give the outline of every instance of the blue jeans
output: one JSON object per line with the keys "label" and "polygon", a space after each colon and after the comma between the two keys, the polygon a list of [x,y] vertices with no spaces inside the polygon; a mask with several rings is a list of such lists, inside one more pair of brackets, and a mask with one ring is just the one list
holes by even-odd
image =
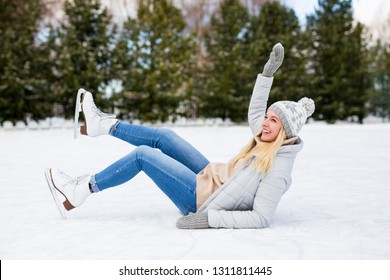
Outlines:
{"label": "blue jeans", "polygon": [[110,130],[111,135],[138,147],[126,156],[112,164],[102,171],[92,176],[90,184],[94,192],[96,192],[125,183],[137,175],[140,171],[144,171],[171,200],[184,215],[190,212],[196,212],[196,175],[210,163],[202,154],[186,141],[170,129],[162,128],[153,128],[118,122]]}

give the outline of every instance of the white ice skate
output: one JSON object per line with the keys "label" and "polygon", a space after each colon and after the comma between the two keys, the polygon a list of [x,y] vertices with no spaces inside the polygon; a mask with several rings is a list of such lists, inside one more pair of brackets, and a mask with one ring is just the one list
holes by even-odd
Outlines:
{"label": "white ice skate", "polygon": [[[92,137],[104,134],[108,134],[111,127],[117,122],[116,115],[104,113],[99,110],[96,106],[94,102],[92,94],[84,89],[80,88],[77,94],[75,109],[74,138],[76,139],[78,134],[78,130],[80,130],[80,133],[84,135],[92,136]],[[85,123],[79,129],[78,122],[80,112],[82,111]]]}
{"label": "white ice skate", "polygon": [[66,219],[66,212],[71,210],[81,205],[85,200],[91,193],[89,186],[89,182],[91,177],[90,175],[86,175],[75,178],[73,178],[66,174],[54,168],[50,168],[45,170],[45,177],[54,200],[57,207],[63,219]]}

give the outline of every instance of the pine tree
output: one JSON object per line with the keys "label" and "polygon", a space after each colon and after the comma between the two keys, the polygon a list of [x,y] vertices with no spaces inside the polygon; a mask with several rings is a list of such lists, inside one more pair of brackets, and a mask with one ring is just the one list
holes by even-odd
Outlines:
{"label": "pine tree", "polygon": [[[373,113],[378,116],[384,121],[390,118],[390,42],[383,40],[378,40],[375,46],[371,48],[371,54],[372,59],[370,64],[372,80],[373,85],[370,98],[370,108]],[[389,20],[390,23],[390,17]]]}
{"label": "pine tree", "polygon": [[251,91],[249,85],[248,76],[251,69],[249,61],[245,59],[248,51],[248,43],[246,39],[246,35],[249,24],[249,15],[247,9],[237,0],[225,0],[221,2],[220,10],[220,14],[212,18],[210,30],[206,36],[206,46],[210,67],[207,73],[207,90],[201,98],[201,110],[203,115],[207,117],[219,117],[224,119],[229,118],[235,121],[239,121],[246,120],[248,105]]}
{"label": "pine tree", "polygon": [[264,66],[274,45],[279,42],[284,46],[285,54],[283,63],[277,73],[269,99],[270,104],[279,100],[298,100],[304,96],[308,96],[306,91],[308,83],[306,72],[307,59],[305,51],[307,47],[305,44],[304,35],[300,28],[299,21],[293,10],[286,7],[277,2],[267,2],[261,7],[259,15],[253,17],[251,23],[249,40],[251,43],[251,50],[249,54],[252,59],[252,72],[257,74],[262,72]]}
{"label": "pine tree", "polygon": [[179,105],[185,96],[185,89],[189,74],[189,68],[192,64],[194,50],[193,37],[185,31],[185,23],[180,11],[168,0],[144,0],[139,2],[138,10],[136,19],[129,18],[125,24],[123,33],[116,49],[116,54],[122,57],[122,73],[124,93],[117,96],[117,103],[123,114],[128,114],[128,118],[136,118],[149,121],[166,120],[170,117],[174,117],[178,112]]}
{"label": "pine tree", "polygon": [[311,35],[312,45],[310,49],[313,74],[313,84],[312,93],[315,97],[317,106],[315,114],[319,119],[323,119],[329,122],[334,122],[338,119],[345,119],[351,116],[356,116],[361,123],[366,113],[365,105],[368,99],[367,89],[369,85],[367,77],[367,62],[365,61],[366,49],[362,35],[362,27],[359,23],[356,27],[353,23],[351,0],[319,0],[319,6],[314,15],[308,17],[307,28]]}
{"label": "pine tree", "polygon": [[364,31],[364,25],[357,23],[350,35],[350,37],[347,43],[349,47],[348,52],[345,54],[348,62],[345,67],[346,77],[348,85],[343,96],[343,100],[345,107],[345,112],[341,119],[350,118],[355,121],[355,120],[362,124],[364,118],[368,112],[367,105],[369,98],[369,93],[371,86],[371,81],[368,66],[369,62],[367,58],[368,56],[368,49],[363,35]]}
{"label": "pine tree", "polygon": [[107,8],[103,8],[99,0],[76,0],[65,2],[64,7],[66,18],[60,26],[52,30],[49,40],[55,43],[53,59],[55,78],[52,89],[56,96],[56,100],[63,109],[63,114],[67,117],[73,116],[74,104],[77,91],[81,86],[94,94],[95,101],[98,106],[104,108],[108,107],[108,99],[103,98],[106,89],[113,77],[111,60],[112,58],[112,50],[114,46],[114,37],[116,33],[116,28],[110,24],[111,17],[108,13]]}
{"label": "pine tree", "polygon": [[36,36],[38,32],[44,6],[39,0],[29,0],[25,1],[15,0],[8,1],[0,0],[0,123],[6,120],[16,121],[17,120],[25,120],[29,117],[39,119],[46,115],[50,110],[48,99],[47,83],[43,74],[44,70],[43,64],[47,56],[47,52],[40,48],[39,44],[36,40]]}
{"label": "pine tree", "polygon": [[180,2],[183,15],[187,23],[187,27],[192,34],[194,34],[195,42],[194,62],[190,70],[190,78],[187,84],[186,90],[187,94],[183,103],[182,104],[182,109],[187,117],[195,119],[200,117],[201,98],[207,91],[207,87],[208,75],[207,70],[209,63],[206,58],[205,39],[205,35],[210,25],[210,19],[213,13],[213,7],[214,3],[207,0],[202,0],[198,1],[184,1]]}

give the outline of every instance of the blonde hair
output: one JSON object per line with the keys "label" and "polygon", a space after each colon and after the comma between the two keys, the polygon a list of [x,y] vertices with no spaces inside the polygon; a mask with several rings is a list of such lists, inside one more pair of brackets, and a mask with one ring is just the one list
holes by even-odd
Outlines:
{"label": "blonde hair", "polygon": [[[238,155],[234,157],[230,166],[230,173],[234,167],[239,160],[243,158],[246,162],[253,156],[255,156],[254,169],[259,172],[264,176],[265,172],[272,166],[273,160],[278,150],[283,144],[283,143],[286,138],[286,133],[283,127],[282,127],[278,135],[274,141],[270,142],[256,142],[255,138],[252,138],[250,141]],[[254,137],[260,137],[263,130],[259,130],[261,131]]]}

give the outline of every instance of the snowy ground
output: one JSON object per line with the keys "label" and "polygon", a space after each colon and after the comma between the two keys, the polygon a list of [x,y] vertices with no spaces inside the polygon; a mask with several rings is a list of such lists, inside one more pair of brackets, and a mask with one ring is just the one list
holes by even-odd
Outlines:
{"label": "snowy ground", "polygon": [[[293,174],[293,184],[280,203],[271,226],[265,229],[249,230],[215,229],[189,231],[176,229],[175,222],[181,216],[174,206],[144,173],[122,186],[91,196],[83,206],[70,212],[66,221],[61,219],[53,202],[44,178],[43,168],[54,166],[68,171],[75,175],[98,171],[135,148],[108,136],[93,138],[84,137],[74,140],[70,129],[0,131],[0,259],[193,259],[355,259],[390,259],[390,124],[354,125],[350,124],[330,125],[314,123],[306,126],[300,134],[306,145],[298,156]],[[249,128],[238,126],[228,127],[178,127],[173,129],[198,147],[211,161],[227,161],[246,144],[250,136]]]}

